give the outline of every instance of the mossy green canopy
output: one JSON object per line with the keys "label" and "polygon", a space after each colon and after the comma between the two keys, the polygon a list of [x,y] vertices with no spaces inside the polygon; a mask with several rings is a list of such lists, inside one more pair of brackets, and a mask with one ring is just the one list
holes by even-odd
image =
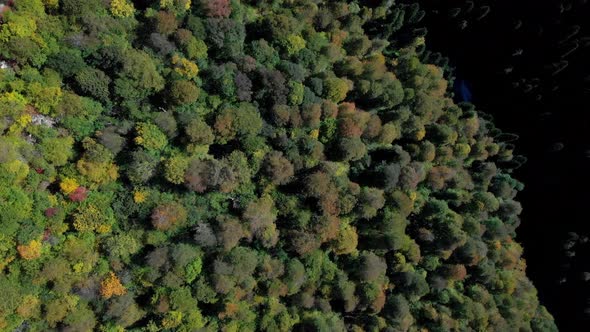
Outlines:
{"label": "mossy green canopy", "polygon": [[424,14],[417,5],[393,5],[393,1],[115,0],[15,0],[1,13],[0,36],[0,281],[0,330],[55,331],[345,331],[556,331],[551,315],[538,302],[535,289],[526,276],[521,246],[514,240],[521,207],[514,197],[523,185],[511,177],[511,168],[520,161],[491,120],[468,103],[455,104],[447,87],[453,77],[449,68],[421,62],[425,30],[418,25]]}

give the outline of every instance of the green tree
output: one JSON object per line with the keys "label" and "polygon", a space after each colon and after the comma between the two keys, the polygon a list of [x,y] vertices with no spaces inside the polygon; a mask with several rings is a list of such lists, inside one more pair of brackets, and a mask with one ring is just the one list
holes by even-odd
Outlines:
{"label": "green tree", "polygon": [[350,89],[351,82],[345,79],[333,77],[325,80],[324,85],[325,97],[333,102],[337,103],[345,99],[347,94]]}
{"label": "green tree", "polygon": [[135,143],[149,150],[162,150],[167,144],[167,138],[165,134],[155,125],[151,123],[139,123],[136,128],[137,135],[134,139]]}
{"label": "green tree", "polygon": [[340,142],[338,147],[341,158],[345,161],[351,161],[358,160],[362,158],[366,155],[367,151],[366,145],[362,142],[360,138],[343,138]]}
{"label": "green tree", "polygon": [[56,115],[61,116],[61,122],[65,128],[69,129],[71,134],[76,140],[80,140],[94,132],[100,122],[98,120],[103,110],[100,104],[88,98],[79,96],[75,94],[66,92],[63,96],[60,102],[56,107]]}
{"label": "green tree", "polygon": [[140,150],[132,152],[131,157],[132,160],[127,171],[127,176],[132,183],[142,184],[150,180],[154,176],[156,175],[156,170],[159,161],[157,157],[156,157],[144,150]]}
{"label": "green tree", "polygon": [[40,145],[40,149],[44,156],[47,161],[51,163],[55,166],[64,166],[73,155],[73,149],[74,139],[70,136],[65,137],[53,137],[44,139]]}
{"label": "green tree", "polygon": [[115,81],[115,85],[114,90],[117,95],[123,99],[124,103],[130,106],[135,105],[143,99],[157,92],[161,91],[164,87],[164,80],[158,71],[155,60],[146,53],[142,51],[132,49],[127,51],[123,54],[121,59],[122,65],[122,69],[118,77]]}
{"label": "green tree", "polygon": [[104,102],[108,102],[110,93],[109,90],[109,86],[112,80],[104,72],[100,70],[95,68],[88,67],[81,70],[75,74],[75,78],[78,85],[80,89],[83,93],[88,94],[92,96],[98,100]]}
{"label": "green tree", "polygon": [[214,142],[215,136],[211,128],[208,124],[199,118],[195,118],[190,121],[186,126],[185,131],[187,135],[190,142],[195,144],[202,145],[209,145]]}
{"label": "green tree", "polygon": [[189,104],[193,103],[198,99],[200,91],[198,87],[193,83],[189,81],[183,80],[174,81],[170,89],[170,97],[173,103],[178,105]]}

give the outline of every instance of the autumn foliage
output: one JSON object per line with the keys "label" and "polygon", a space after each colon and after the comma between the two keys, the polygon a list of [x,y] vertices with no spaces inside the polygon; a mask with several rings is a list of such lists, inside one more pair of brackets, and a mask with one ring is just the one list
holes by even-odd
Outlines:
{"label": "autumn foliage", "polygon": [[228,17],[231,13],[231,5],[229,0],[201,0],[201,5],[207,16],[212,17]]}
{"label": "autumn foliage", "polygon": [[10,331],[478,331],[557,331],[551,316],[539,302],[535,288],[527,277],[522,248],[515,240],[523,206],[516,200],[523,187],[512,171],[524,160],[489,116],[469,103],[455,103],[449,84],[454,78],[445,57],[433,57],[420,22],[426,13],[412,1],[239,0],[15,0],[2,15],[0,31],[0,331]]}
{"label": "autumn foliage", "polygon": [[36,240],[32,240],[31,242],[25,245],[19,245],[17,248],[19,254],[23,259],[28,260],[32,260],[40,257],[41,255],[41,246],[42,246],[40,242]]}
{"label": "autumn foliage", "polygon": [[126,294],[126,289],[121,283],[119,279],[113,272],[109,272],[106,278],[101,282],[100,287],[100,293],[103,298],[108,299],[114,296],[120,296]]}
{"label": "autumn foliage", "polygon": [[186,221],[187,215],[185,208],[182,205],[175,202],[162,204],[155,208],[151,215],[152,224],[156,229],[161,230],[167,230],[185,221]]}

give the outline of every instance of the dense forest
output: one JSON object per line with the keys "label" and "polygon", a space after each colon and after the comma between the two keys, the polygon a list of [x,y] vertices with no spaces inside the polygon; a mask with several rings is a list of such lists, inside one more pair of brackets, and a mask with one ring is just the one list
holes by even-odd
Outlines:
{"label": "dense forest", "polygon": [[107,0],[14,0],[2,8],[0,21],[0,331],[557,331],[551,316],[538,300],[535,288],[526,276],[521,246],[514,240],[522,207],[514,198],[524,185],[510,175],[525,159],[514,154],[514,136],[495,127],[492,118],[468,102],[455,103],[450,90],[454,77],[444,58],[425,57],[425,29],[419,25],[425,13],[415,4],[396,4],[390,1],[253,0],[165,0],[151,1]]}
{"label": "dense forest", "polygon": [[519,135],[516,152],[527,156],[528,161],[512,174],[527,185],[517,196],[523,207],[517,239],[525,249],[523,256],[527,263],[527,274],[538,290],[539,299],[554,316],[557,326],[563,331],[576,331],[590,324],[590,260],[590,224],[585,221],[588,192],[583,189],[590,187],[590,141],[585,137],[590,130],[590,113],[578,111],[590,108],[590,75],[588,63],[590,55],[590,3],[586,0],[547,0],[543,1],[523,0],[517,2],[509,0],[428,0],[419,2],[426,14],[421,23],[428,28],[427,49],[447,55],[457,77],[454,82],[467,81],[471,84],[473,95],[472,101],[479,109],[493,113],[496,126]]}

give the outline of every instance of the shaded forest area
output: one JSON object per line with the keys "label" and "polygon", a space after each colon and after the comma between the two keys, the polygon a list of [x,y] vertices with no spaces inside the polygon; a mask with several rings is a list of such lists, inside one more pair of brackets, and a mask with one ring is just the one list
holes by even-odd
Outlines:
{"label": "shaded forest area", "polygon": [[525,182],[525,188],[519,196],[524,208],[518,237],[524,244],[529,276],[538,288],[540,299],[554,315],[559,328],[569,331],[578,330],[589,323],[590,287],[587,273],[590,269],[590,251],[587,240],[590,229],[587,211],[590,183],[590,112],[590,73],[588,62],[590,55],[590,4],[586,1],[443,1],[421,1],[427,14],[423,23],[428,27],[427,42],[428,49],[445,54],[455,68],[456,76],[470,83],[475,104],[494,115],[497,124],[506,131],[519,134],[516,151],[528,157],[528,162],[515,171],[515,176]]}

